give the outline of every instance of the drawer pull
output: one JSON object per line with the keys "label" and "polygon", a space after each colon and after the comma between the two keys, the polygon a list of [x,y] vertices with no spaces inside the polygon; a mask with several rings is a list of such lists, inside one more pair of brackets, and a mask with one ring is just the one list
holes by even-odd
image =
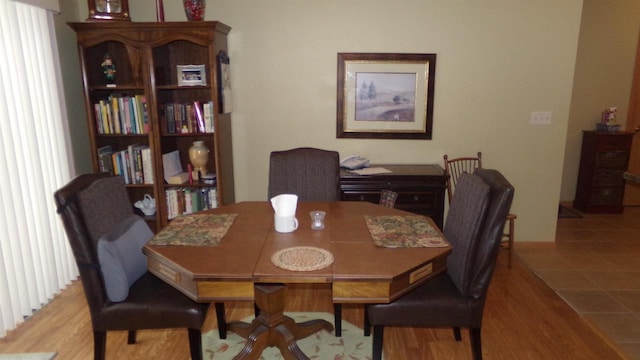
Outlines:
{"label": "drawer pull", "polygon": [[430,263],[414,271],[410,274],[410,278],[409,280],[410,284],[412,284],[417,281],[431,274],[433,269],[433,265],[434,264]]}

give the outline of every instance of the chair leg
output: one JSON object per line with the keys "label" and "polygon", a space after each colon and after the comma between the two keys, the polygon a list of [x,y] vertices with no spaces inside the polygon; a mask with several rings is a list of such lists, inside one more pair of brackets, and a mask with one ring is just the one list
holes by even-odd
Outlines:
{"label": "chair leg", "polygon": [[508,247],[509,245],[508,252],[508,268],[511,268],[512,264],[512,257],[514,249],[514,234],[515,222],[515,218],[511,218],[510,220],[509,218],[509,228]]}
{"label": "chair leg", "polygon": [[127,344],[135,344],[136,342],[136,331],[134,330],[130,330],[129,329],[128,334]]}
{"label": "chair leg", "polygon": [[201,329],[193,329],[189,328],[188,331],[189,344],[190,348],[191,360],[202,360],[202,350]]}
{"label": "chair leg", "polygon": [[374,325],[373,328],[374,333],[373,338],[372,360],[382,360],[383,349],[384,325]]}
{"label": "chair leg", "polygon": [[371,332],[371,324],[368,317],[368,305],[365,305],[364,310],[364,336],[370,336]]}
{"label": "chair leg", "polygon": [[342,309],[342,304],[338,303],[334,303],[334,326],[335,336],[337,337],[341,337],[341,331],[342,315],[341,317]]}
{"label": "chair leg", "polygon": [[105,358],[106,344],[106,331],[95,331],[93,332],[94,336],[94,360],[104,360]]}
{"label": "chair leg", "polygon": [[462,337],[461,336],[461,332],[460,327],[454,327],[453,329],[454,337],[456,341],[461,341]]}
{"label": "chair leg", "polygon": [[216,302],[215,304],[216,318],[218,323],[219,335],[220,339],[226,339],[227,335],[227,328],[225,312],[225,307],[224,303],[220,303]]}
{"label": "chair leg", "polygon": [[477,328],[473,327],[469,329],[470,334],[470,338],[472,350],[473,358],[475,360],[482,360],[481,337],[481,328]]}

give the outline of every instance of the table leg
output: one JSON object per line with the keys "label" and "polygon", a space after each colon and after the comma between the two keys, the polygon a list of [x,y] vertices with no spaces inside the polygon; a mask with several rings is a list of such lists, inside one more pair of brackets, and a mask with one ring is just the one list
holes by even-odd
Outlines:
{"label": "table leg", "polygon": [[333,325],[326,321],[320,319],[297,323],[291,318],[284,315],[284,309],[286,294],[286,284],[258,284],[254,286],[255,292],[255,302],[260,310],[260,314],[250,324],[242,322],[233,322],[228,324],[228,330],[233,332],[248,340],[239,354],[235,356],[233,360],[250,360],[259,359],[264,349],[268,347],[275,346],[279,349],[286,360],[309,360],[297,345],[296,340],[302,339],[322,329],[333,332]]}

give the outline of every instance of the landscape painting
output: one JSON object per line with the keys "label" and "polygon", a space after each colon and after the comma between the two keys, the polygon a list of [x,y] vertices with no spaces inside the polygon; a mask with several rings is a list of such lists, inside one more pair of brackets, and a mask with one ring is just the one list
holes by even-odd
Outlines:
{"label": "landscape painting", "polygon": [[356,73],[356,84],[359,84],[356,90],[355,107],[355,121],[415,121],[416,78],[416,74],[410,73]]}
{"label": "landscape painting", "polygon": [[416,139],[431,139],[432,134],[435,67],[436,54],[397,54],[375,53],[338,53],[337,138]]}

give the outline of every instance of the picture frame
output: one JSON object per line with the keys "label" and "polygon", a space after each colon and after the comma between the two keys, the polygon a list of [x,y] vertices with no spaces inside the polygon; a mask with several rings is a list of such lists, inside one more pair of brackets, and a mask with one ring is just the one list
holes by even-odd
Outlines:
{"label": "picture frame", "polygon": [[206,78],[206,74],[205,65],[176,65],[177,69],[177,78],[178,86],[205,86],[207,82]]}
{"label": "picture frame", "polygon": [[88,8],[89,16],[88,21],[99,20],[119,20],[130,21],[128,0],[88,0]]}
{"label": "picture frame", "polygon": [[224,114],[232,112],[232,94],[230,72],[230,60],[228,55],[223,49],[217,54],[218,88],[218,102],[220,111]]}
{"label": "picture frame", "polygon": [[338,53],[337,78],[337,138],[407,139],[431,140],[432,136],[436,54],[361,53]]}

